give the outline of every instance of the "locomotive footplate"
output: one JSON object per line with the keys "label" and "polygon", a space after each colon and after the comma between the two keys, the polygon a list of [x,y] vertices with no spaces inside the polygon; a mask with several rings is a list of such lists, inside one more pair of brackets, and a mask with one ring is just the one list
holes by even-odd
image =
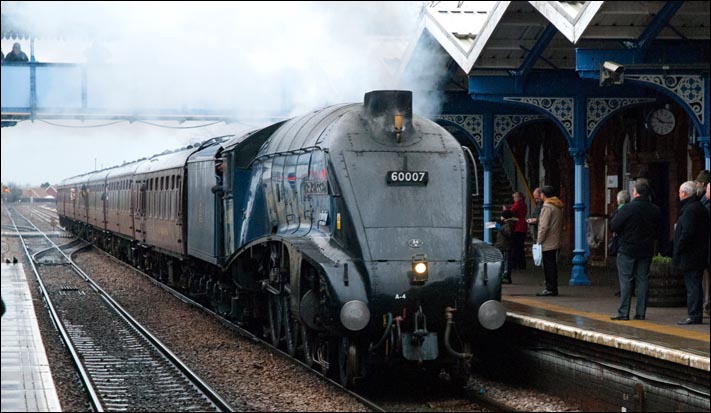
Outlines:
{"label": "locomotive footplate", "polygon": [[411,333],[402,333],[402,353],[404,358],[408,360],[421,362],[427,360],[435,360],[438,356],[438,337],[436,332],[428,332],[426,317],[420,306],[415,315],[415,330]]}

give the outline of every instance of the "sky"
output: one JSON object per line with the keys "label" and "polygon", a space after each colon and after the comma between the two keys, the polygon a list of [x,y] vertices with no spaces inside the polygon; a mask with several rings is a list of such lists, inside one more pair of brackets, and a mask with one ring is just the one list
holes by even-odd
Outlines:
{"label": "sky", "polygon": [[[15,24],[44,35],[35,42],[35,56],[38,62],[64,62],[86,64],[89,81],[89,100],[108,106],[143,111],[159,108],[190,110],[196,108],[226,113],[240,122],[199,127],[212,122],[188,122],[150,121],[163,127],[140,123],[66,120],[62,119],[26,121],[1,129],[2,182],[36,186],[44,182],[57,183],[63,179],[99,168],[112,166],[221,135],[269,125],[264,116],[292,117],[336,103],[362,101],[364,94],[371,90],[400,88],[414,90],[415,112],[431,111],[419,97],[416,88],[428,85],[403,83],[398,77],[399,62],[416,33],[422,11],[421,2],[90,2],[12,2],[2,1],[2,14],[13,17]],[[2,39],[2,51],[8,53],[14,41]],[[30,42],[21,40],[22,49],[30,56]],[[432,67],[426,57],[416,61],[424,67]]]}

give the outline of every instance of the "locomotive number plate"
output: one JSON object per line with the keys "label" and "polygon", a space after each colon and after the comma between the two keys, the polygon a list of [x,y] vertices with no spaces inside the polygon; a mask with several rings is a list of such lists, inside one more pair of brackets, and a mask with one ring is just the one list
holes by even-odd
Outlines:
{"label": "locomotive number plate", "polygon": [[388,171],[386,175],[386,181],[387,185],[404,186],[426,186],[428,181],[428,171]]}

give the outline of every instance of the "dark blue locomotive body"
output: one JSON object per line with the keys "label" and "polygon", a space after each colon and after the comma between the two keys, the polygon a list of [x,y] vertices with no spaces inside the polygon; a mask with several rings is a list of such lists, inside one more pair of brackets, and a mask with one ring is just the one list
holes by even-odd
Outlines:
{"label": "dark blue locomotive body", "polygon": [[[149,268],[164,280],[211,302],[216,310],[258,332],[264,332],[272,342],[293,354],[300,352],[308,363],[318,364],[350,384],[380,361],[411,361],[437,368],[461,364],[467,357],[468,343],[482,328],[495,329],[502,325],[506,314],[500,302],[500,254],[492,247],[471,238],[471,176],[474,160],[447,131],[431,121],[412,115],[410,91],[379,91],[366,94],[365,103],[334,106],[239,136],[214,140],[184,151],[182,211],[172,225],[183,225],[182,256],[111,230],[110,221],[103,230],[76,221],[57,201],[60,217],[79,231],[87,230],[103,244],[117,245],[118,253],[142,268]],[[137,175],[126,184],[139,204],[145,179]],[[68,194],[81,178],[71,178],[59,191]],[[131,208],[130,215],[138,221],[141,208]]]}

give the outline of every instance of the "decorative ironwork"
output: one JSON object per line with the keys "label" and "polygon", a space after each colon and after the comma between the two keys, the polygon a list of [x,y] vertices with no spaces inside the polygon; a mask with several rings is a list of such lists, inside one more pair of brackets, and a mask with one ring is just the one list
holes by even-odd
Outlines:
{"label": "decorative ironwork", "polygon": [[565,129],[571,138],[574,136],[574,98],[556,97],[504,97],[504,100],[522,103],[532,105],[543,109],[553,115]]}
{"label": "decorative ironwork", "polygon": [[665,88],[678,96],[681,100],[687,104],[701,124],[704,124],[704,112],[705,108],[704,91],[704,80],[702,76],[696,75],[625,75],[625,78],[653,84]]}
{"label": "decorative ironwork", "polygon": [[588,98],[586,102],[587,110],[587,139],[591,138],[592,133],[599,124],[613,113],[625,107],[637,104],[655,101],[657,99],[651,98]]}
{"label": "decorative ironwork", "polygon": [[465,130],[474,140],[480,149],[483,148],[483,115],[456,114],[454,115],[441,115],[440,119],[453,123]]}
{"label": "decorative ironwork", "polygon": [[494,115],[494,148],[498,148],[502,141],[512,130],[521,125],[528,122],[546,118],[541,115]]}

